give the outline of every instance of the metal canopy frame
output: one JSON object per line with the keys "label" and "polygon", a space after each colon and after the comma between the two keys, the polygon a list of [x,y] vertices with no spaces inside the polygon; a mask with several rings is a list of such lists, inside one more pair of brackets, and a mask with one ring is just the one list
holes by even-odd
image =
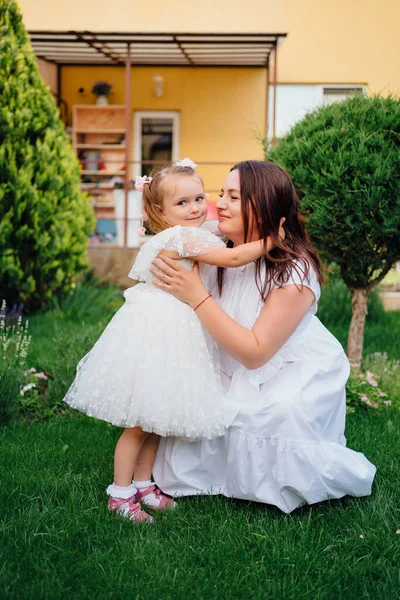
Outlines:
{"label": "metal canopy frame", "polygon": [[129,53],[132,66],[175,66],[198,67],[204,66],[261,67],[268,67],[271,53],[275,50],[280,39],[287,36],[283,33],[238,33],[232,34],[208,33],[129,33],[78,31],[30,31],[31,42],[37,57],[61,65],[80,65],[123,66]]}
{"label": "metal canopy frame", "polygon": [[[283,33],[128,33],[77,31],[29,31],[32,46],[38,58],[57,65],[58,77],[58,87],[60,87],[60,69],[65,66],[125,66],[125,119],[126,123],[125,158],[125,215],[128,214],[128,205],[129,175],[131,135],[131,66],[180,67],[220,67],[247,68],[252,67],[268,69],[271,55],[273,56],[273,78],[271,83],[268,72],[266,96],[267,100],[266,116],[268,120],[268,85],[272,84],[273,94],[272,142],[275,142],[277,74],[277,51],[279,43],[288,35]],[[128,219],[124,217],[124,244],[127,245]]]}

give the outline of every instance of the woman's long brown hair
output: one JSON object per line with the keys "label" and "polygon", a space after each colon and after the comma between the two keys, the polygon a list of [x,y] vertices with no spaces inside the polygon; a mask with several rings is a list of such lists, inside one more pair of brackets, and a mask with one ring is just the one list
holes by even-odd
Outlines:
{"label": "woman's long brown hair", "polygon": [[[323,283],[323,266],[309,235],[305,229],[303,216],[300,214],[298,197],[290,177],[284,169],[270,162],[251,160],[238,163],[232,167],[231,171],[238,170],[240,181],[241,205],[244,227],[244,242],[250,241],[254,227],[258,230],[259,239],[265,240],[270,235],[276,247],[268,254],[256,261],[256,284],[263,301],[265,301],[272,282],[279,287],[288,281],[292,269],[296,270],[301,277],[308,277],[310,265],[315,271],[319,282]],[[218,284],[220,295],[223,287],[224,269],[218,267]],[[285,238],[282,242],[278,236],[280,221],[283,217],[286,219],[284,224]],[[233,243],[229,241],[228,246],[232,247]],[[302,259],[293,263],[294,259]]]}

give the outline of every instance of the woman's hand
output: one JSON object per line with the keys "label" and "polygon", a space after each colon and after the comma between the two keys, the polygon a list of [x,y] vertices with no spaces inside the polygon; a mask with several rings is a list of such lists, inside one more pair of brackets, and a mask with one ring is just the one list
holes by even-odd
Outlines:
{"label": "woman's hand", "polygon": [[159,281],[156,280],[152,283],[157,287],[172,294],[182,301],[188,304],[193,308],[199,304],[204,298],[208,292],[205,288],[199,274],[199,269],[198,265],[195,261],[192,272],[187,269],[176,260],[164,256],[162,259],[156,258],[153,262],[154,267],[150,271]]}

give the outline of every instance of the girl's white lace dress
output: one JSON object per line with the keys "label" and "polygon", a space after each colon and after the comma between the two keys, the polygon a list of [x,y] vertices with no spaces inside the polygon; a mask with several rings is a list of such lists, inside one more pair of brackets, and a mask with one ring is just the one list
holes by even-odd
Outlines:
{"label": "girl's white lace dress", "polygon": [[[65,397],[65,401],[71,406],[89,415],[116,425],[126,427],[140,426],[143,430],[165,436],[176,436],[191,440],[217,437],[225,431],[220,380],[215,372],[212,341],[207,337],[193,309],[169,294],[156,288],[152,283],[153,278],[149,270],[152,266],[152,261],[162,249],[177,251],[181,257],[192,256],[225,246],[222,241],[204,229],[176,226],[161,232],[143,245],[128,276],[141,282],[125,291],[125,303],[115,315],[93,348],[78,364],[76,377]],[[189,269],[193,268],[193,261],[185,258],[179,262]],[[209,283],[203,278],[206,288]]]}
{"label": "girl's white lace dress", "polygon": [[[156,482],[165,493],[178,496],[210,493],[271,504],[288,513],[305,503],[310,504],[347,495],[358,496],[369,496],[376,469],[363,454],[347,447],[344,433],[346,408],[345,387],[349,372],[349,364],[340,344],[315,316],[321,289],[312,268],[308,277],[302,277],[294,269],[286,285],[300,284],[309,287],[314,293],[315,301],[296,330],[274,357],[261,368],[250,371],[220,349],[219,371],[225,395],[225,414],[229,410],[231,423],[224,436],[212,441],[205,440],[190,445],[181,440],[162,439],[153,471]],[[234,319],[250,330],[264,306],[255,282],[255,263],[235,269],[227,269],[221,298],[216,289],[216,268],[208,267],[215,284],[209,287],[222,308]]]}

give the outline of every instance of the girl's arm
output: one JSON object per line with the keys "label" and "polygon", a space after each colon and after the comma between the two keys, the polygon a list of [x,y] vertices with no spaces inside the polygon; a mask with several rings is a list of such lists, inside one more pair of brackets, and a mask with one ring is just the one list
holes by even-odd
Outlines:
{"label": "girl's arm", "polygon": [[[233,248],[219,248],[200,254],[186,257],[202,263],[216,266],[232,268],[245,265],[256,260],[265,254],[263,239],[258,241],[246,243]],[[177,251],[161,250],[158,256],[162,258],[167,257],[176,260],[182,260]],[[268,253],[274,248],[274,244],[269,236],[267,240],[266,250]]]}
{"label": "girl's arm", "polygon": [[233,248],[220,248],[204,253],[190,257],[201,263],[228,268],[242,266],[251,263],[272,250],[275,246],[269,236],[267,240],[266,248],[263,240],[260,240],[243,244]]}
{"label": "girl's arm", "polygon": [[[314,301],[314,294],[310,289],[304,286],[288,285],[273,291],[269,294],[261,313],[251,330],[237,323],[211,298],[199,306],[196,313],[206,329],[221,348],[250,370],[259,368],[268,362],[279,350],[294,332],[308,310]],[[152,273],[161,279],[160,283],[154,280],[154,285],[171,293],[194,308],[208,295],[198,274],[198,269],[194,269],[190,272],[175,261],[165,258],[163,265],[161,260],[156,259],[157,270],[153,269]]]}
{"label": "girl's arm", "polygon": [[[223,267],[239,267],[250,263],[273,250],[275,245],[270,236],[268,236],[265,244],[264,240],[258,240],[253,242],[245,243],[233,248],[220,248],[190,257],[201,263]],[[278,237],[283,240],[285,236],[283,225],[286,219],[282,218],[279,226]]]}

